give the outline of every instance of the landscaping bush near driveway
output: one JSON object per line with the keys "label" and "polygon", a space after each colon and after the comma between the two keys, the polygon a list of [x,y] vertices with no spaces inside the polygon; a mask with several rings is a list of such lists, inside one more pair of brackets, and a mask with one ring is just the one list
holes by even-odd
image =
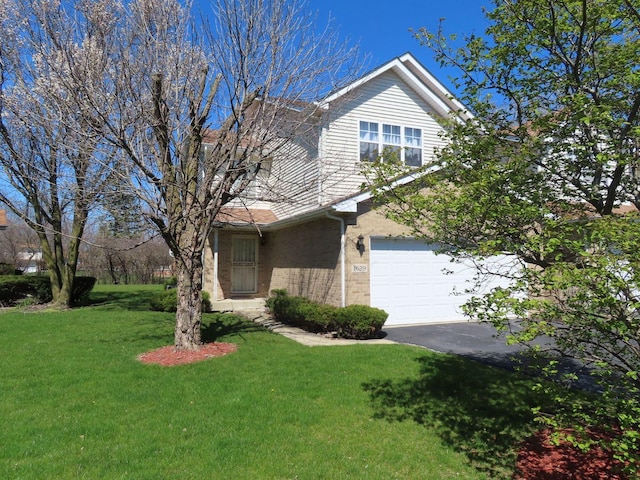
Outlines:
{"label": "landscaping bush near driveway", "polygon": [[361,339],[374,338],[380,335],[381,328],[389,315],[383,310],[363,305],[353,305],[341,308],[315,302],[303,297],[289,296],[285,289],[272,290],[272,296],[266,302],[267,306],[276,319],[288,324],[297,326],[306,330],[317,333],[330,332],[335,332],[338,337],[354,339]]}
{"label": "landscaping bush near driveway", "polygon": [[388,316],[388,313],[380,309],[363,305],[351,305],[346,307],[336,309],[335,314],[336,322],[340,336],[348,338],[371,338],[378,335]]}

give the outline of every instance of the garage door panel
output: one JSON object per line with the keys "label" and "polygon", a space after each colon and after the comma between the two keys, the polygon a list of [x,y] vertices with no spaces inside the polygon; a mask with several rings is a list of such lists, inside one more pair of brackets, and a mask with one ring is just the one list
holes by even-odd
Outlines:
{"label": "garage door panel", "polygon": [[[373,239],[371,241],[371,305],[386,310],[389,314],[387,325],[465,320],[461,307],[472,295],[464,291],[474,286],[473,280],[476,270],[474,265],[451,262],[451,257],[443,254],[436,255],[435,251],[437,247],[414,239]],[[496,278],[485,286],[487,290],[505,282]],[[493,260],[498,264],[511,263],[511,259],[507,256]]]}

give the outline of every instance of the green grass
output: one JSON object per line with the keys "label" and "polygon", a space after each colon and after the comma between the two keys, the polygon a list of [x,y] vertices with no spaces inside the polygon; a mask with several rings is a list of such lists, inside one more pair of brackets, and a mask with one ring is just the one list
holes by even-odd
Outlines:
{"label": "green grass", "polygon": [[88,306],[65,312],[8,311],[0,315],[0,478],[7,479],[350,479],[470,479],[493,478],[512,474],[513,446],[531,427],[531,395],[527,381],[506,372],[453,357],[434,354],[418,348],[396,345],[360,345],[340,347],[306,347],[231,316],[205,314],[204,337],[238,344],[238,352],[196,364],[167,368],[139,363],[136,355],[172,343],[173,315],[144,310],[148,297],[162,287],[97,287]]}

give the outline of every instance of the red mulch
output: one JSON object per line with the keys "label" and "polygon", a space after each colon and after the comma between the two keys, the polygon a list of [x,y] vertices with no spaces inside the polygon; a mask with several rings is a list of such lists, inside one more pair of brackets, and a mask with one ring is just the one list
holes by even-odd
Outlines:
{"label": "red mulch", "polygon": [[620,472],[621,464],[613,458],[612,453],[596,446],[585,452],[571,445],[567,442],[562,442],[557,446],[550,441],[551,430],[543,430],[526,440],[521,447],[517,460],[515,480],[626,480],[630,478]]}
{"label": "red mulch", "polygon": [[137,359],[144,363],[151,364],[157,364],[163,366],[171,366],[187,364],[202,361],[211,358],[223,356],[236,351],[237,347],[235,344],[214,342],[205,344],[194,350],[178,350],[173,346],[167,346],[145,353],[138,355]]}

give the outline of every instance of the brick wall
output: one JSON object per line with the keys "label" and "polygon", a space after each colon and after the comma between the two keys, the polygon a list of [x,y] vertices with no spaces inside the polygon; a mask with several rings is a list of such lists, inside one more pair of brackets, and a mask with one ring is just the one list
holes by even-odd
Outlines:
{"label": "brick wall", "polygon": [[[346,268],[347,274],[346,278],[347,292],[346,305],[359,304],[370,305],[370,237],[399,236],[407,235],[406,227],[401,226],[390,220],[386,219],[382,213],[372,209],[371,202],[364,202],[359,205],[357,217],[350,221],[346,231]],[[359,235],[363,235],[364,250],[358,252],[356,245]]]}
{"label": "brick wall", "polygon": [[341,300],[340,289],[340,223],[330,219],[321,219],[316,221],[306,223],[269,233],[268,243],[274,245],[270,251],[271,273],[270,279],[271,289],[278,288],[285,288],[290,295],[303,296],[320,302],[339,305]]}
{"label": "brick wall", "polygon": [[[340,222],[331,219],[324,218],[275,231],[264,232],[260,238],[256,231],[245,232],[228,228],[219,230],[218,299],[231,298],[231,250],[232,238],[236,235],[254,235],[259,238],[258,255],[258,293],[250,296],[261,298],[268,297],[272,289],[286,289],[290,295],[303,296],[321,302],[339,306],[341,301]],[[358,213],[345,217],[346,227],[345,252],[346,276],[346,304],[370,304],[370,237],[400,236],[407,235],[407,229],[385,218],[383,214],[371,208],[371,202],[363,202],[359,207]],[[212,293],[213,287],[213,233],[205,256],[205,289]],[[363,236],[364,250],[360,251],[356,248],[359,234]]]}
{"label": "brick wall", "polygon": [[[218,299],[231,298],[232,252],[232,238],[238,235],[254,235],[259,239],[258,254],[258,293],[246,296],[261,298],[268,297],[272,289],[285,288],[290,295],[303,296],[325,303],[339,305],[341,300],[340,287],[340,223],[330,219],[321,219],[276,231],[263,232],[261,238],[256,231],[243,231],[226,228],[218,231]],[[214,233],[209,237],[209,245],[205,254],[205,289],[213,296],[214,280],[214,259],[213,255]]]}

